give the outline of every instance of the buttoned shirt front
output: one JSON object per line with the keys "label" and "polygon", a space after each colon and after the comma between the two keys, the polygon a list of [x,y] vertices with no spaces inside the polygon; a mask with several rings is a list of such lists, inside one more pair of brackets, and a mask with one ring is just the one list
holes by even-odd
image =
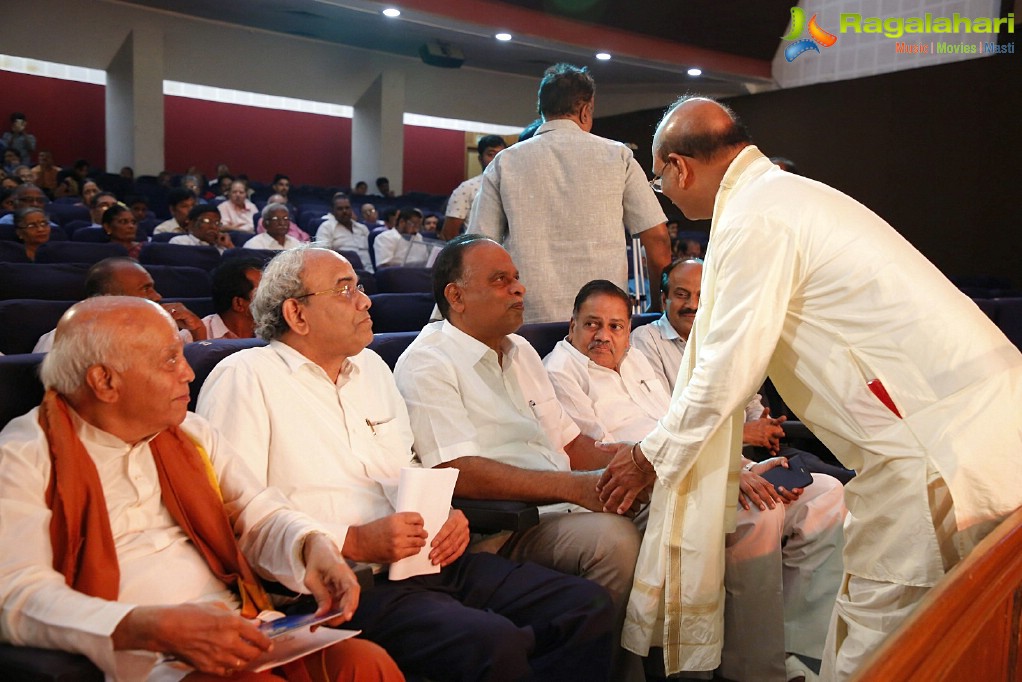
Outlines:
{"label": "buttoned shirt front", "polygon": [[[95,463],[103,489],[120,570],[119,601],[107,601],[77,592],[53,569],[49,529],[51,513],[44,500],[51,469],[49,447],[38,421],[38,408],[11,422],[0,434],[0,540],[7,549],[0,554],[0,628],[6,641],[84,653],[113,679],[144,679],[159,657],[151,652],[114,651],[110,636],[126,613],[138,605],[167,605],[195,601],[222,601],[237,608],[237,599],[211,571],[203,558],[163,505],[159,480],[148,439],[131,445],[73,415],[75,431]],[[306,536],[323,527],[292,510],[280,492],[260,486],[231,446],[201,418],[189,413],[181,427],[207,451],[242,551],[262,575],[271,576],[292,589],[303,591],[304,571],[299,552]],[[159,667],[158,679],[176,679],[187,673]]]}
{"label": "buttoned shirt front", "polygon": [[245,242],[242,246],[244,248],[280,251],[300,247],[303,243],[286,233],[283,245],[267,233],[264,232],[253,237]]}
{"label": "buttoned shirt front", "polygon": [[598,441],[613,442],[636,442],[645,437],[667,411],[670,397],[645,358],[641,353],[629,351],[623,357],[618,371],[604,367],[592,361],[565,339],[560,341],[546,357],[544,363],[560,403],[584,434]]}
{"label": "buttoned shirt front", "polygon": [[431,248],[424,243],[421,234],[415,234],[406,239],[395,227],[380,233],[375,239],[373,243],[377,267],[392,266],[423,267],[428,261]]}
{"label": "buttoned shirt front", "polygon": [[413,466],[412,437],[406,409],[386,364],[370,349],[348,359],[336,383],[318,365],[284,343],[273,341],[269,346],[239,351],[219,363],[204,382],[196,410],[209,419],[237,448],[260,482],[279,488],[297,508],[321,520],[342,543],[350,526],[365,524],[393,513],[397,482],[401,467]]}
{"label": "buttoned shirt front", "polygon": [[352,220],[350,228],[340,224],[333,215],[327,215],[315,234],[315,242],[319,245],[338,251],[345,250],[357,253],[365,269],[373,272],[373,267],[369,251],[369,228],[362,223]]}
{"label": "buttoned shirt front", "polygon": [[[516,334],[505,337],[500,360],[495,351],[446,321],[428,324],[399,359],[394,372],[398,387],[407,404],[415,440],[414,449],[426,467],[468,456],[483,456],[520,468],[547,471],[570,471],[570,460],[562,448],[581,433],[560,405],[539,356],[526,340]],[[570,505],[549,505],[543,512],[574,507]]]}
{"label": "buttoned shirt front", "polygon": [[226,247],[216,244],[216,245],[203,241],[189,233],[177,236],[170,239],[168,243],[176,245],[191,246],[212,246],[222,253],[226,250]]}

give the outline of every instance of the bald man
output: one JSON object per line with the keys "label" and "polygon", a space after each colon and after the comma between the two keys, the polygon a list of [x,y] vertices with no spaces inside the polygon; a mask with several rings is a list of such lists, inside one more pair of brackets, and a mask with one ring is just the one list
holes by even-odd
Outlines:
{"label": "bald man", "polygon": [[[846,679],[928,591],[972,546],[1022,501],[1022,355],[967,297],[883,220],[856,201],[823,184],[779,170],[751,143],[747,132],[727,108],[709,99],[691,98],[679,100],[663,118],[653,139],[654,185],[691,219],[713,218],[701,289],[702,296],[669,412],[634,452],[639,467],[656,469],[653,509],[638,565],[630,612],[634,626],[626,643],[642,651],[656,634],[644,614],[667,600],[666,641],[700,623],[713,633],[719,623],[721,542],[706,530],[726,527],[725,510],[735,506],[742,409],[767,374],[793,410],[856,476],[845,488],[850,516],[846,526],[845,572],[824,654],[823,677]],[[634,462],[617,457],[608,468],[602,492],[610,508],[629,505],[632,491],[645,484]],[[689,655],[706,654],[709,646],[679,647],[667,655],[670,669]],[[698,555],[672,541],[680,536],[713,538]],[[680,586],[663,581],[665,562],[686,564]],[[686,511],[717,509],[717,515]]]}
{"label": "bald man", "polygon": [[[111,295],[143,298],[160,304],[173,318],[179,329],[179,335],[184,343],[206,339],[208,332],[203,320],[181,303],[161,303],[162,297],[156,289],[151,275],[135,259],[124,256],[116,256],[101,260],[88,269],[84,286],[86,298]],[[33,349],[33,353],[48,353],[53,345],[55,330],[51,330],[40,337]]]}
{"label": "bald man", "polygon": [[[337,623],[350,620],[358,603],[359,588],[332,535],[313,519],[294,511],[280,492],[260,485],[229,444],[201,418],[187,412],[192,371],[184,357],[174,320],[154,302],[132,297],[98,297],[76,304],[60,319],[53,349],[42,364],[41,377],[47,390],[41,406],[9,423],[0,435],[0,545],[8,549],[0,555],[0,634],[5,642],[83,653],[111,679],[203,680],[236,674],[247,682],[280,680],[273,674],[238,673],[271,647],[271,641],[251,619],[271,604],[256,575],[281,582],[290,589],[315,595],[321,614],[337,608]],[[393,661],[375,644],[349,639],[284,669],[287,679],[403,680]]]}

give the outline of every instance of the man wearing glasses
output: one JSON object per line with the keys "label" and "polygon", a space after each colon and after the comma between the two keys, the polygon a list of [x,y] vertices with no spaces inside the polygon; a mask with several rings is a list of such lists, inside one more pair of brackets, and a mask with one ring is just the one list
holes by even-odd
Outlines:
{"label": "man wearing glasses", "polygon": [[[636,462],[619,458],[608,466],[604,500],[613,507],[629,505],[627,488],[641,489],[652,480],[634,476],[636,465],[656,473],[652,511],[638,565],[628,614],[634,617],[627,644],[640,650],[662,635],[669,640],[696,621],[710,629],[719,625],[720,579],[712,569],[724,546],[708,531],[728,526],[735,498],[743,407],[767,373],[787,403],[844,464],[858,473],[845,487],[849,517],[845,528],[844,573],[824,654],[822,678],[846,680],[911,612],[930,588],[1006,515],[1022,504],[1022,417],[1022,356],[992,321],[882,218],[837,190],[779,169],[751,143],[748,132],[729,109],[707,98],[683,98],[666,113],[653,140],[654,171],[664,193],[691,219],[712,218],[708,255],[703,268],[700,299],[670,411],[636,447]],[[638,616],[665,603],[669,618],[663,631],[641,626]],[[695,652],[676,647],[668,653],[669,674]],[[695,551],[678,543],[680,538],[708,538]],[[656,577],[681,573],[680,586]]]}
{"label": "man wearing glasses", "polygon": [[[242,454],[260,482],[281,489],[295,507],[315,517],[339,539],[346,559],[384,565],[415,554],[427,544],[421,515],[395,512],[396,483],[402,467],[415,466],[411,449],[413,439],[405,404],[384,361],[367,347],[373,337],[368,300],[349,262],[329,249],[303,247],[278,254],[266,268],[252,306],[258,335],[270,345],[238,352],[218,364],[204,383],[197,407]],[[404,671],[433,679],[484,679],[496,673],[501,679],[607,679],[611,653],[612,614],[609,595],[596,584],[530,564],[520,564],[493,555],[464,553],[470,537],[462,512],[454,511],[429,545],[429,558],[440,572],[393,582],[379,574],[374,588],[363,593],[355,620],[348,624],[388,650]]]}
{"label": "man wearing glasses", "polygon": [[262,223],[265,227],[265,232],[257,235],[246,242],[242,248],[270,250],[283,250],[301,246],[302,242],[287,233],[291,223],[288,209],[285,204],[277,203],[270,203],[265,206],[262,212]]}
{"label": "man wearing glasses", "polygon": [[[538,109],[544,121],[532,138],[505,149],[487,166],[479,193],[471,210],[468,233],[480,233],[502,244],[520,269],[522,282],[530,291],[524,323],[563,321],[570,317],[575,294],[588,281],[605,278],[628,290],[628,268],[623,230],[638,236],[646,255],[649,281],[655,285],[672,257],[665,216],[638,163],[625,145],[592,134],[595,97],[593,80],[587,69],[559,63],[546,71],[539,86]],[[652,296],[648,305],[659,311],[660,300]]]}
{"label": "man wearing glasses", "polygon": [[221,215],[217,207],[211,204],[200,204],[191,209],[185,224],[188,234],[176,236],[169,241],[170,244],[193,246],[213,246],[221,253],[234,245],[229,235],[221,230],[222,226]]}

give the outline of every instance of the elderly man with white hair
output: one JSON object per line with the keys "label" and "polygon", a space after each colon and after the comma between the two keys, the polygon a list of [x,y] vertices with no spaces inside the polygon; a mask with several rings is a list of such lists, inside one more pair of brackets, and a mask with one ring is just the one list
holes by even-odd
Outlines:
{"label": "elderly man with white hair", "polygon": [[[320,615],[338,609],[335,624],[352,618],[360,590],[331,533],[308,517],[293,510],[279,491],[262,487],[229,445],[205,420],[187,412],[192,371],[184,357],[174,320],[154,302],[132,297],[98,297],[76,304],[61,318],[52,350],[43,362],[41,375],[47,390],[41,406],[12,421],[0,434],[0,545],[8,549],[0,555],[0,632],[6,642],[84,653],[111,679],[200,680],[239,673],[273,645],[252,619],[272,605],[258,577],[276,579],[290,589],[314,594]],[[403,679],[388,655],[368,641],[347,640],[284,668],[286,679]],[[280,679],[272,674],[240,674],[247,681]]]}
{"label": "elderly man with white hair", "polygon": [[277,251],[294,248],[302,245],[302,242],[288,233],[291,222],[288,207],[282,203],[269,203],[264,208],[261,214],[262,218],[262,224],[265,228],[265,232],[258,234],[243,244],[243,248],[271,250]]}

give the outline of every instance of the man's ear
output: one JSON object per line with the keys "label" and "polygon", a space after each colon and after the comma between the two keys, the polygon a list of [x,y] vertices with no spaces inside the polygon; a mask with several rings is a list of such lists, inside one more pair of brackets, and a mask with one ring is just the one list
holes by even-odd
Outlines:
{"label": "man's ear", "polygon": [[667,310],[667,294],[661,292],[661,309],[665,311]]}
{"label": "man's ear", "polygon": [[250,304],[249,300],[244,297],[238,296],[232,297],[232,304],[231,309],[235,312],[243,314],[249,309]]}
{"label": "man's ear", "polygon": [[117,402],[119,395],[120,378],[108,367],[101,364],[89,366],[85,374],[85,383],[86,389],[92,392],[96,399],[102,402],[111,404]]}
{"label": "man's ear", "polygon": [[695,179],[693,166],[691,163],[691,159],[682,155],[674,153],[669,153],[668,158],[668,163],[674,163],[677,169],[678,175],[678,182],[681,189],[686,189],[690,188]]}
{"label": "man's ear", "polygon": [[459,285],[454,282],[449,282],[444,289],[444,295],[449,305],[451,310],[460,313],[464,312],[465,307],[464,302],[464,293]]}
{"label": "man's ear", "polygon": [[567,339],[570,345],[574,342],[572,341],[575,329],[575,319],[573,315],[569,322],[569,326],[567,334]]}
{"label": "man's ear", "polygon": [[291,331],[295,333],[303,336],[308,334],[310,329],[308,323],[304,317],[304,307],[294,298],[285,300],[282,309],[282,314]]}

